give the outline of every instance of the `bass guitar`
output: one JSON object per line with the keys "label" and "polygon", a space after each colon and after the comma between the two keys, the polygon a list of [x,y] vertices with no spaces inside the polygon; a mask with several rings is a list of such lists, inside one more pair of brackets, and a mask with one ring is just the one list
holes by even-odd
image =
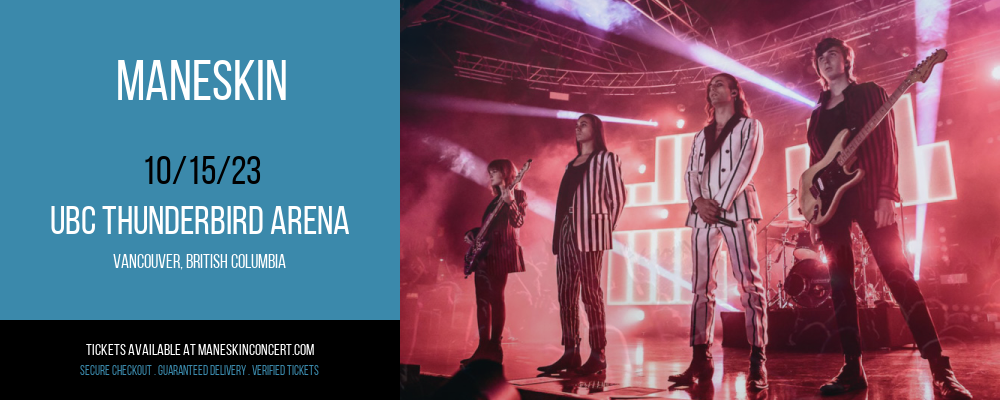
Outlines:
{"label": "bass guitar", "polygon": [[848,144],[851,133],[856,130],[846,129],[840,131],[833,141],[824,158],[809,168],[801,175],[799,195],[800,212],[811,225],[820,226],[826,224],[834,214],[845,192],[863,179],[864,171],[859,168],[852,171],[851,168],[856,160],[856,152],[863,142],[888,113],[901,96],[916,82],[926,82],[936,64],[943,62],[947,57],[947,50],[937,49],[908,74],[900,85]]}
{"label": "bass guitar", "polygon": [[[465,257],[464,271],[466,279],[475,269],[476,265],[482,261],[485,255],[489,244],[486,238],[491,223],[500,210],[502,205],[502,199],[501,203],[496,206],[486,219],[472,243]],[[530,167],[532,161],[530,158],[523,166],[507,190],[512,190],[521,180],[524,174]]]}

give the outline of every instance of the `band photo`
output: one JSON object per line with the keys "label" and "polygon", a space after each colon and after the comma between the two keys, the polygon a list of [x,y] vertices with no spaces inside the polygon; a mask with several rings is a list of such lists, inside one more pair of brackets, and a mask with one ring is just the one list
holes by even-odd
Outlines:
{"label": "band photo", "polygon": [[713,1],[415,0],[401,2],[400,399],[486,398],[951,399],[994,398],[1000,391],[1000,371],[992,360],[1000,348],[1000,129],[1000,49],[990,42],[1000,31],[1000,1]]}

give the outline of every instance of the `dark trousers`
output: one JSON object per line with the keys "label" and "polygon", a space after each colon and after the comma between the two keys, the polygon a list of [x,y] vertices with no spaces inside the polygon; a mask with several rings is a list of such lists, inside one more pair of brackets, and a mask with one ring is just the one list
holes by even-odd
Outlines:
{"label": "dark trousers", "polygon": [[557,282],[563,345],[573,345],[579,341],[579,316],[578,305],[581,295],[589,322],[589,343],[592,349],[604,349],[607,343],[604,301],[600,280],[604,251],[582,252],[578,250],[571,216],[566,216],[561,223],[557,248]]}
{"label": "dark trousers", "polygon": [[852,221],[856,221],[861,229],[879,268],[892,294],[900,305],[902,313],[924,359],[940,356],[942,349],[923,297],[905,258],[897,224],[877,228],[873,210],[861,209],[856,187],[847,193],[831,220],[820,228],[820,236],[829,261],[833,303],[843,350],[847,357],[861,356],[861,341],[858,320],[857,298],[854,286],[854,260],[851,243],[850,229]]}
{"label": "dark trousers", "polygon": [[505,321],[505,312],[504,291],[507,281],[507,273],[497,273],[493,274],[477,271],[475,275],[475,286],[477,309],[477,319],[480,342],[488,342],[491,338],[498,341],[502,333]]}

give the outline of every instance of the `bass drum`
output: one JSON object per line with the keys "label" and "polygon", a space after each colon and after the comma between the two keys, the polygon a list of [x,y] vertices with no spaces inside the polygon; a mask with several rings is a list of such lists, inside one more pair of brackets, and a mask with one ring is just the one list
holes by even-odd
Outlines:
{"label": "bass drum", "polygon": [[797,262],[790,270],[785,280],[784,289],[791,300],[799,306],[807,308],[818,308],[832,305],[831,296],[830,274],[827,266],[814,259],[808,259]]}

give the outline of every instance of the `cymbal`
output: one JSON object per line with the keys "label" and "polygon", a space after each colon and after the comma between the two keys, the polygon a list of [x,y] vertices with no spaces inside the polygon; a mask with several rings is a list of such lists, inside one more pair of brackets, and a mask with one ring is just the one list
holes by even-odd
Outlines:
{"label": "cymbal", "polygon": [[777,220],[773,222],[772,221],[771,226],[778,228],[805,228],[807,225],[805,221],[795,220]]}

